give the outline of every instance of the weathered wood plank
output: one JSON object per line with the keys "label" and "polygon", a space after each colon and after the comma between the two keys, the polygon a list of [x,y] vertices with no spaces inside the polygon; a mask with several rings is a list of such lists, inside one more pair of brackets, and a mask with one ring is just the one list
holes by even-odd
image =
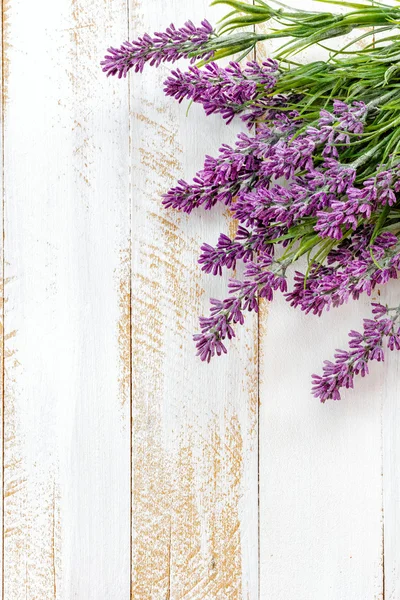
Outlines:
{"label": "weathered wood plank", "polygon": [[33,3],[16,0],[7,2],[8,27],[6,31],[8,71],[7,100],[5,107],[5,263],[6,267],[4,464],[4,599],[129,598],[130,449],[129,394],[125,382],[130,366],[126,337],[129,326],[129,257],[130,237],[128,97],[125,90],[104,78],[98,64],[109,42],[127,34],[127,9],[125,1],[43,0]]}
{"label": "weathered wood plank", "polygon": [[[400,420],[400,389],[399,385],[400,361],[398,355],[394,353],[387,356],[386,364],[382,371],[382,390],[381,394],[382,414],[382,473],[383,477],[382,494],[383,523],[382,532],[384,543],[384,553],[383,557],[385,575],[384,579],[385,585],[385,599],[393,600],[400,596],[400,438],[399,434]],[[400,290],[400,283],[391,284],[382,294],[383,300],[391,306],[396,306],[399,300]]]}
{"label": "weathered wood plank", "polygon": [[[196,259],[202,241],[215,242],[221,230],[228,231],[227,219],[199,211],[188,218],[162,208],[160,197],[180,176],[189,177],[202,165],[205,153],[215,153],[222,141],[232,142],[234,131],[217,118],[206,118],[199,107],[192,107],[186,119],[184,108],[163,97],[162,84],[170,68],[163,66],[157,71],[148,67],[143,75],[131,77],[132,103],[131,107],[133,207],[132,228],[133,260],[132,295],[133,339],[133,431],[132,596],[133,600],[190,599],[257,599],[258,588],[257,493],[257,321],[249,319],[227,356],[207,366],[196,359],[191,334],[197,330],[197,315],[208,310],[208,297],[223,295],[227,282],[201,275]],[[167,0],[154,7],[143,1],[131,3],[131,39],[144,32],[162,30],[172,21],[179,27],[188,17],[197,23],[206,15],[215,22],[219,12],[208,8],[208,2]]]}
{"label": "weathered wood plank", "polygon": [[[362,315],[369,315],[368,302],[361,301],[317,319],[293,310],[280,298],[262,313],[261,372],[260,471],[261,561],[261,597],[287,598],[292,595],[300,600],[380,598],[382,593],[383,571],[381,448],[381,407],[384,371],[375,364],[368,379],[359,381],[355,392],[346,394],[340,403],[319,404],[310,394],[310,376],[321,369],[323,359],[333,357],[334,349],[347,345],[347,332],[362,325]],[[290,577],[284,576],[289,570]]]}
{"label": "weathered wood plank", "polygon": [[[373,365],[371,375],[365,380],[358,381],[355,391],[347,393],[341,403],[320,404],[311,397],[311,373],[321,372],[323,359],[332,358],[336,347],[347,347],[349,329],[362,327],[362,318],[370,315],[370,301],[365,299],[329,313],[318,319],[293,309],[280,297],[269,306],[264,305],[260,317],[260,571],[261,598],[308,600],[337,600],[373,598],[383,598],[384,582],[382,496],[381,408],[385,395],[385,370],[379,365]],[[305,8],[321,9],[319,2],[302,2]],[[315,50],[308,58],[321,57],[321,53]]]}
{"label": "weathered wood plank", "polygon": [[[396,352],[387,356],[383,374],[382,389],[382,472],[383,477],[382,494],[383,524],[382,531],[384,546],[383,562],[384,566],[384,599],[393,600],[400,596],[400,438],[399,434],[400,418],[400,389],[399,384],[400,360]],[[387,287],[382,294],[382,301],[391,306],[395,306],[399,303],[400,285],[396,282]],[[395,0],[389,0],[388,4],[395,5]]]}
{"label": "weathered wood plank", "polygon": [[1,17],[0,40],[0,50],[1,54],[0,67],[1,94],[0,113],[1,132],[0,141],[0,158],[1,172],[0,176],[1,186],[0,230],[1,228],[0,241],[0,392],[1,396],[0,435],[1,442],[0,463],[0,487],[1,491],[0,504],[1,534],[0,539],[0,596],[3,597],[3,503],[4,478],[3,461],[4,454],[3,449],[4,439],[3,426],[4,404],[4,295],[4,199],[4,172],[3,153],[4,121],[3,117],[7,94],[8,65],[7,64],[6,37],[7,29],[7,5],[3,3]]}

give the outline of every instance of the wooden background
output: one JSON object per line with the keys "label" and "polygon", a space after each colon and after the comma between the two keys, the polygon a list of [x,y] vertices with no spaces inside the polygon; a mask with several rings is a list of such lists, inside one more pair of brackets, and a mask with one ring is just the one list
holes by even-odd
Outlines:
{"label": "wooden background", "polygon": [[[400,445],[399,358],[392,356],[341,402],[320,405],[310,394],[310,376],[347,341],[347,330],[359,326],[369,311],[367,299],[318,318],[304,316],[279,299],[248,320],[226,356],[207,366],[196,360],[191,335],[197,329],[197,315],[207,310],[209,296],[222,296],[226,281],[201,275],[196,259],[202,242],[215,243],[219,232],[233,229],[226,214],[197,212],[189,218],[161,208],[160,195],[182,176],[191,177],[202,164],[204,153],[215,153],[222,142],[232,143],[241,125],[226,126],[217,116],[208,118],[194,105],[186,118],[185,107],[163,97],[162,83],[171,67],[163,66],[121,81],[103,76],[98,64],[109,45],[186,20],[217,19],[221,13],[202,0],[3,0],[2,127],[3,228],[2,245],[2,448],[2,600],[398,600],[400,596]],[[381,293],[385,300],[399,292],[396,284]],[[316,7],[317,2],[303,1],[301,6]]]}

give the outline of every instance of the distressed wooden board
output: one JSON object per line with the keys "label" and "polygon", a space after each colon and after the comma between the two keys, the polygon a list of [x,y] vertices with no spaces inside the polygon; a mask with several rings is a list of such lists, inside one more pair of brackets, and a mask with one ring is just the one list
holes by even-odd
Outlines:
{"label": "distressed wooden board", "polygon": [[[388,366],[372,365],[370,377],[357,382],[356,391],[345,393],[342,402],[321,405],[310,396],[311,373],[321,372],[323,359],[332,359],[336,347],[347,347],[349,329],[362,327],[362,318],[371,316],[368,298],[327,314],[320,319],[302,314],[279,298],[272,305],[263,307],[260,318],[260,584],[261,598],[312,600],[322,598],[329,600],[397,598],[399,594],[397,541],[399,536],[398,515],[399,473],[396,469],[396,431],[398,388],[396,381],[399,359],[394,356],[389,357]],[[393,284],[381,294],[383,301],[398,294],[399,287]],[[321,9],[319,2],[306,2],[304,7]],[[314,50],[308,57],[321,59],[321,53]]]}
{"label": "distressed wooden board", "polygon": [[[400,362],[395,353],[387,357],[382,377],[382,448],[383,452],[382,463],[383,487],[383,523],[385,587],[385,600],[394,600],[400,596],[400,447],[400,437],[399,433],[400,421],[400,380],[399,376],[400,370]],[[383,294],[384,300],[392,307],[398,301],[400,290],[400,283],[391,285]]]}
{"label": "distressed wooden board", "polygon": [[[382,598],[383,581],[382,490],[381,461],[381,408],[385,370],[374,365],[370,377],[359,382],[355,392],[345,394],[342,402],[320,405],[310,394],[310,375],[321,370],[323,358],[332,358],[335,348],[347,345],[347,332],[362,325],[362,315],[369,315],[368,302],[362,301],[318,319],[300,314],[279,298],[262,313],[260,459],[261,597],[283,599],[292,596],[300,600]],[[289,567],[291,577],[285,577]]]}
{"label": "distressed wooden board", "polygon": [[5,1],[6,93],[4,124],[5,154],[5,288],[4,487],[4,599],[92,599],[129,598],[130,510],[130,455],[129,394],[129,311],[127,317],[125,291],[130,285],[130,227],[128,98],[125,90],[104,78],[98,64],[110,40],[127,34],[127,8],[124,0],[68,0],[28,2],[13,0]]}
{"label": "distressed wooden board", "polygon": [[[4,264],[4,213],[3,209],[4,189],[4,174],[3,151],[3,122],[4,106],[6,98],[5,81],[4,77],[7,72],[7,66],[5,59],[3,40],[4,21],[3,17],[4,13],[2,10],[2,26],[0,29],[0,45],[1,51],[0,70],[1,92],[0,115],[1,130],[0,143],[0,155],[1,173],[0,177],[1,183],[1,215],[0,219],[1,225],[0,246],[0,326],[0,383],[1,403],[0,430],[1,442],[0,477],[0,490],[1,488],[0,503],[1,534],[0,549],[0,564],[1,574],[3,574],[3,501],[4,479],[3,458],[4,454],[3,450],[4,440],[3,426],[4,404],[4,397],[3,393],[4,389],[4,274],[3,270]],[[1,576],[0,587],[0,597],[4,597],[3,592],[3,576]]]}
{"label": "distressed wooden board", "polygon": [[[131,77],[132,187],[132,235],[133,257],[132,298],[133,388],[132,478],[132,598],[136,600],[187,599],[256,599],[258,590],[257,445],[257,321],[250,319],[227,357],[206,366],[196,358],[191,335],[197,328],[197,316],[208,309],[208,297],[224,295],[226,281],[202,276],[196,261],[202,241],[216,242],[219,232],[228,231],[229,225],[224,215],[196,213],[189,218],[162,208],[159,196],[181,176],[190,177],[202,166],[205,153],[215,153],[222,141],[233,142],[234,131],[217,118],[206,118],[200,107],[192,107],[186,119],[185,108],[162,96],[162,83],[170,69],[165,65],[157,71],[148,68],[142,76]],[[183,4],[175,0],[166,0],[155,7],[144,1],[131,3],[131,39],[145,31],[153,32],[165,28],[172,20],[178,27],[189,17],[196,23],[206,16],[216,21],[219,11],[209,9],[207,1],[191,0]]]}
{"label": "distressed wooden board", "polygon": [[[192,107],[187,118],[185,108],[162,96],[162,83],[171,68],[149,69],[127,81],[106,80],[97,66],[108,44],[118,45],[127,34],[132,38],[190,18],[197,23],[205,16],[215,23],[219,15],[206,1],[145,0],[70,0],[3,1],[3,63],[5,246],[0,268],[5,285],[0,360],[4,360],[4,578],[3,599],[187,600],[291,600],[337,600],[396,599],[400,596],[398,390],[399,359],[393,354],[340,403],[322,406],[310,396],[310,376],[336,348],[347,344],[347,331],[369,314],[366,300],[316,319],[292,310],[280,299],[262,309],[259,332],[256,318],[249,319],[226,356],[207,366],[195,359],[191,333],[197,330],[197,315],[208,310],[208,296],[223,296],[227,280],[202,276],[196,261],[201,242],[215,243],[220,231],[230,232],[227,215],[198,212],[189,218],[161,208],[160,195],[181,176],[190,177],[202,164],[204,153],[216,153],[221,142],[233,142],[236,126],[226,127],[219,118],[206,118],[199,107]],[[398,296],[399,284],[381,293],[390,301]],[[260,505],[260,562],[258,558],[258,501]],[[261,419],[258,423],[258,376],[260,380]],[[316,1],[304,5],[322,8]]]}
{"label": "distressed wooden board", "polygon": [[[400,596],[400,437],[399,433],[400,423],[400,376],[400,364],[399,357],[395,353],[388,356],[383,370],[382,393],[382,471],[383,483],[382,487],[383,499],[383,528],[382,532],[384,549],[383,559],[384,571],[384,599],[389,600],[394,600]],[[400,284],[396,282],[387,287],[382,294],[383,301],[394,307],[399,300]],[[389,0],[389,4],[396,5],[396,0]]]}

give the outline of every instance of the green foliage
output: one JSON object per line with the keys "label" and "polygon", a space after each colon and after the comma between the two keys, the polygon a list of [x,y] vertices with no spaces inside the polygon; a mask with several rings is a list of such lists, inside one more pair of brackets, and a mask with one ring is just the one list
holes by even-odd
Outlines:
{"label": "green foliage", "polygon": [[[262,0],[255,0],[255,4],[250,4],[237,0],[213,0],[212,5],[224,4],[231,9],[220,22],[220,28],[217,36],[209,43],[207,47],[218,52],[217,59],[239,52],[248,52],[253,49],[256,43],[270,39],[288,39],[276,53],[276,57],[282,60],[288,59],[302,50],[330,39],[345,35],[358,28],[371,28],[359,36],[358,41],[373,35],[373,28],[379,28],[379,31],[396,31],[400,21],[400,9],[378,2],[350,2],[339,0],[317,0],[321,3],[335,5],[352,10],[339,14],[317,11],[307,11],[291,8],[276,0],[271,0],[267,3]],[[265,33],[243,32],[240,44],[236,44],[231,34],[238,29],[253,27],[267,22],[270,27]],[[344,48],[356,44],[355,40]]]}
{"label": "green foliage", "polygon": [[[337,0],[317,0],[322,4],[336,5],[345,9],[339,14],[290,8],[275,0],[268,1],[258,0],[251,4],[236,0],[213,0],[212,5],[225,4],[231,9],[221,21],[218,34],[207,47],[215,51],[213,61],[235,54],[245,56],[260,42],[272,39],[287,39],[274,55],[280,62],[280,73],[275,88],[268,93],[261,85],[259,92],[260,103],[270,94],[289,94],[296,99],[286,107],[288,111],[297,110],[304,125],[296,135],[317,124],[321,109],[331,110],[334,98],[349,104],[361,100],[370,106],[369,119],[361,136],[354,135],[350,144],[341,148],[341,161],[358,169],[356,182],[359,186],[367,178],[376,176],[380,164],[389,168],[400,164],[400,39],[397,31],[400,21],[400,8],[369,0],[356,2]],[[307,255],[309,264],[323,263],[337,241],[323,239],[313,230],[317,219],[310,217],[289,230],[286,235],[271,242],[286,241],[288,245],[282,260],[287,263],[296,261],[300,256]],[[390,208],[386,205],[372,215],[369,222],[373,225],[372,244],[382,231],[400,232],[400,210],[397,206]],[[313,45],[319,45],[329,51],[329,59],[303,65],[295,64],[294,57],[297,53]],[[362,28],[362,33],[338,50],[327,49],[324,42]],[[255,26],[267,23],[262,32],[256,32]],[[342,231],[345,237],[352,232]],[[256,98],[251,104],[257,104]]]}

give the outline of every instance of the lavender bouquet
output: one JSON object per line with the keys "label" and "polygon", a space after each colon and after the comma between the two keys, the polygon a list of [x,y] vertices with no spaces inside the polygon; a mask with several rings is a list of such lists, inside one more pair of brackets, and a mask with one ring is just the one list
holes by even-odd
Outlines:
{"label": "lavender bouquet", "polygon": [[[253,6],[234,0],[214,0],[214,4],[225,3],[232,9],[224,19],[218,32],[205,20],[197,27],[190,22],[178,29],[172,25],[164,32],[145,36],[109,50],[102,64],[104,73],[125,77],[130,69],[142,71],[146,63],[156,66],[186,57],[192,62],[187,71],[173,70],[164,83],[164,93],[181,102],[185,100],[202,104],[207,115],[218,112],[227,123],[239,117],[250,131],[239,135],[234,147],[223,145],[217,157],[206,156],[204,165],[191,183],[181,180],[163,196],[164,206],[189,213],[201,206],[206,211],[223,202],[239,224],[234,240],[221,233],[215,247],[203,244],[199,262],[205,272],[221,276],[223,269],[234,269],[239,261],[244,263],[244,278],[230,280],[226,299],[211,299],[210,315],[200,318],[200,332],[194,335],[199,357],[205,361],[227,352],[225,342],[235,336],[235,326],[243,323],[246,311],[257,311],[260,297],[272,302],[275,292],[281,292],[292,306],[317,316],[365,293],[370,296],[375,287],[396,278],[400,267],[400,43],[397,29],[400,22],[400,10],[378,2],[352,2],[319,0],[351,9],[342,14],[289,9],[279,2],[256,0]],[[372,317],[364,320],[363,332],[350,331],[349,349],[336,351],[335,362],[325,361],[322,375],[313,375],[313,394],[321,400],[340,399],[340,388],[352,388],[355,375],[366,376],[370,360],[384,361],[384,349],[400,350],[400,306],[390,307],[372,303]],[[300,50],[345,34],[357,28],[364,28],[351,44],[330,53],[329,60],[300,65],[293,59]],[[277,38],[287,39],[274,56],[261,64],[232,62],[224,68],[215,61],[239,52],[241,60],[260,41]],[[243,27],[271,21],[266,33],[243,31]],[[295,264],[306,255],[307,271],[301,272]],[[357,49],[355,42],[364,39],[364,49]]]}

